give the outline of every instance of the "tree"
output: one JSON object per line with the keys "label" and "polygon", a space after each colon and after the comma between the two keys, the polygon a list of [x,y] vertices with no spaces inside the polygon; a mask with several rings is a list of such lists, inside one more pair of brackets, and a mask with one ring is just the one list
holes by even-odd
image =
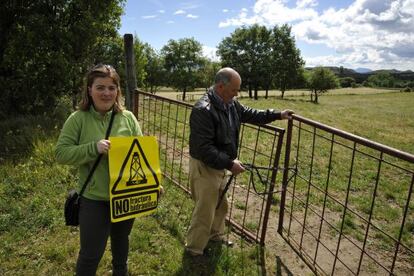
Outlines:
{"label": "tree", "polygon": [[386,88],[394,87],[396,81],[395,79],[390,73],[386,72],[380,72],[373,75],[369,76],[367,80],[368,86],[373,87],[388,87]]}
{"label": "tree", "polygon": [[135,67],[137,86],[138,87],[144,87],[144,81],[146,77],[146,69],[148,61],[147,58],[145,50],[146,45],[139,40],[136,34],[135,33],[133,45],[134,49]]}
{"label": "tree", "polygon": [[151,93],[155,93],[159,87],[163,84],[163,80],[165,79],[165,72],[162,59],[159,55],[149,44],[145,44],[144,50],[147,61],[145,68],[146,76],[144,80],[144,85],[145,89]]}
{"label": "tree", "polygon": [[246,49],[245,42],[245,29],[241,28],[237,28],[229,37],[226,37],[219,43],[217,53],[220,58],[223,67],[231,67],[235,69],[240,75],[242,79],[242,88],[248,86],[249,96],[252,99],[252,92],[250,84],[250,79],[249,77],[251,69],[251,60]]}
{"label": "tree", "polygon": [[350,77],[343,77],[345,78],[341,78],[339,79],[340,85],[340,86],[344,88],[349,87],[354,87],[356,83],[356,80],[354,78]]}
{"label": "tree", "polygon": [[269,62],[270,58],[269,46],[270,32],[266,27],[255,24],[249,27],[238,28],[228,37],[227,37],[219,44],[217,52],[221,59],[223,66],[229,66],[237,70],[243,79],[242,86],[247,86],[250,99],[252,96],[252,90],[254,90],[254,98],[258,99],[257,93],[260,86],[269,79],[270,75],[268,70],[270,66]]}
{"label": "tree", "polygon": [[16,114],[40,114],[53,108],[59,96],[65,94],[73,95],[74,101],[80,90],[84,73],[96,60],[96,56],[105,51],[106,42],[116,37],[120,22],[124,0],[116,0],[92,2],[77,0],[58,0],[52,1],[41,0],[37,1],[2,1],[1,10],[0,83],[4,90],[0,105],[0,118]]}
{"label": "tree", "polygon": [[198,70],[203,66],[202,49],[201,44],[193,38],[185,38],[177,41],[175,40],[170,40],[161,50],[161,54],[164,60],[164,67],[166,70],[168,77],[169,84],[173,87],[183,92],[183,100],[185,100],[186,92],[189,90],[194,89],[197,82]]}
{"label": "tree", "polygon": [[296,48],[294,37],[291,34],[291,27],[285,24],[280,27],[275,26],[272,31],[272,58],[271,60],[273,64],[274,78],[275,85],[281,92],[282,99],[286,90],[294,87],[303,80],[303,67],[305,63],[301,57],[300,50]]}
{"label": "tree", "polygon": [[199,87],[204,87],[206,91],[207,91],[209,87],[213,84],[215,76],[215,75],[220,68],[220,64],[217,62],[212,61],[208,59],[204,59],[204,65],[199,72],[199,78],[198,76],[199,83]]}
{"label": "tree", "polygon": [[294,39],[291,33],[291,28],[287,25],[270,29],[256,24],[249,27],[244,27],[236,29],[230,36],[225,38],[218,46],[218,53],[224,66],[231,66],[239,72],[243,80],[242,86],[248,85],[249,95],[252,98],[252,90],[254,90],[254,98],[257,99],[257,92],[260,87],[266,89],[266,98],[269,89],[274,85],[280,89],[283,97],[285,90],[297,86],[303,79],[303,68],[304,62],[300,55],[300,51],[296,48]]}
{"label": "tree", "polygon": [[311,91],[311,101],[318,104],[318,97],[322,94],[326,92],[331,89],[338,87],[338,80],[334,73],[330,70],[322,67],[315,67],[312,71],[308,73],[307,78],[308,86]]}

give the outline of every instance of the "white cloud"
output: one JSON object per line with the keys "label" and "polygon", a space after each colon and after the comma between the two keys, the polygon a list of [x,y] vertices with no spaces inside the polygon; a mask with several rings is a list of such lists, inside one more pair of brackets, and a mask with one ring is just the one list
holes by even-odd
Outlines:
{"label": "white cloud", "polygon": [[222,12],[225,13],[229,12],[229,10],[227,9],[223,9]]}
{"label": "white cloud", "polygon": [[174,14],[175,15],[184,14],[187,13],[183,10],[177,10]]}
{"label": "white cloud", "polygon": [[219,61],[219,57],[216,54],[217,48],[213,47],[211,47],[203,45],[202,48],[203,56],[207,57],[208,58],[213,61]]}
{"label": "white cloud", "polygon": [[313,7],[318,5],[317,1],[315,0],[298,0],[296,3],[296,5],[298,8]]}
{"label": "white cloud", "polygon": [[166,13],[165,12],[165,10],[159,10],[158,12],[162,14]]}
{"label": "white cloud", "polygon": [[358,65],[370,66],[374,69],[395,67],[399,69],[414,69],[414,12],[414,0],[355,0],[350,6],[340,9],[332,8],[319,12],[315,8],[318,4],[316,0],[298,0],[295,7],[288,7],[285,0],[257,0],[251,9],[242,9],[236,17],[228,18],[219,23],[219,27],[250,25],[256,23],[267,26],[272,26],[276,24],[290,24],[297,41],[303,41],[309,44],[322,44],[336,51],[337,55],[314,57],[304,57],[308,65],[320,63],[324,65],[336,65],[347,64],[352,68]]}
{"label": "white cloud", "polygon": [[189,18],[195,19],[199,17],[198,15],[189,14],[188,13],[186,17]]}
{"label": "white cloud", "polygon": [[143,19],[150,19],[155,18],[158,16],[156,15],[145,15],[147,16],[142,16]]}
{"label": "white cloud", "polygon": [[171,20],[170,20],[165,23],[169,24],[174,24],[175,22]]}

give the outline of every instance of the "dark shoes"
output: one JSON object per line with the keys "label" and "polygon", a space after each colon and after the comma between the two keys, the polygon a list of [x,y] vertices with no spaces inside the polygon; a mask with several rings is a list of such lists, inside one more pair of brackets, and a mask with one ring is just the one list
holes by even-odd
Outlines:
{"label": "dark shoes", "polygon": [[208,258],[206,255],[202,254],[198,254],[188,250],[185,250],[184,253],[184,259],[186,260],[185,263],[190,266],[190,267],[195,265],[196,266],[201,269],[202,268],[206,266],[208,262]]}
{"label": "dark shoes", "polygon": [[185,255],[189,256],[190,257],[196,257],[203,256],[203,254],[198,254],[189,250],[185,249]]}

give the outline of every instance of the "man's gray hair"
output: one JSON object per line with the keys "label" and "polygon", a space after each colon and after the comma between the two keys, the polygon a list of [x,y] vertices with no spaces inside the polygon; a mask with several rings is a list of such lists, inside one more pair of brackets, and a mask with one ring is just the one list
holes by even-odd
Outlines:
{"label": "man's gray hair", "polygon": [[234,72],[233,72],[234,70],[230,68],[222,68],[216,73],[215,78],[215,84],[223,83],[225,85],[229,84],[233,76]]}

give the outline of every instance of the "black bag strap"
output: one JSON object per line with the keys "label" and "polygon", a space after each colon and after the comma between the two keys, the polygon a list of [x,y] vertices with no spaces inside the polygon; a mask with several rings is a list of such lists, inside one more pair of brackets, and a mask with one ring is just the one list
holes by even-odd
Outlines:
{"label": "black bag strap", "polygon": [[[87,178],[79,194],[79,197],[83,194],[86,187],[99,163],[102,158],[102,155],[104,154],[99,154],[99,155],[95,161],[91,170],[89,173]],[[113,108],[109,124],[106,132],[105,139],[109,139],[108,138],[110,134],[113,122],[116,112]]]}

